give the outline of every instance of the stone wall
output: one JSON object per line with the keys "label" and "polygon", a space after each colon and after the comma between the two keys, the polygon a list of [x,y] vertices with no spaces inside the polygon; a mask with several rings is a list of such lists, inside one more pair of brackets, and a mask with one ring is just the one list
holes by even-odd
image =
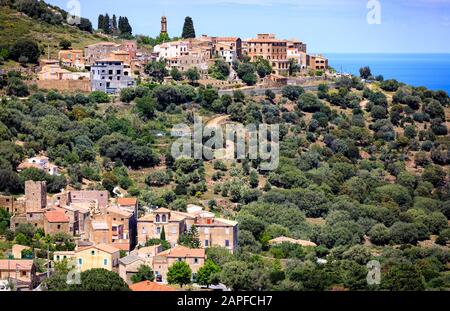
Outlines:
{"label": "stone wall", "polygon": [[37,85],[39,89],[54,90],[60,91],[77,92],[87,92],[85,93],[91,92],[91,84],[90,80],[34,80],[27,82],[29,85],[33,84]]}

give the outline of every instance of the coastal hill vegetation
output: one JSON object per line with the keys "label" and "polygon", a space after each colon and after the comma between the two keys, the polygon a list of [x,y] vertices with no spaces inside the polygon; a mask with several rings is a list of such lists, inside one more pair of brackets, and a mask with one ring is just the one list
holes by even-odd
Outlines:
{"label": "coastal hill vegetation", "polygon": [[[243,94],[239,89],[230,94],[221,94],[212,87],[185,82],[169,84],[144,82],[113,97],[100,92],[86,94],[43,91],[24,83],[22,74],[14,71],[5,72],[0,77],[0,193],[23,195],[25,180],[46,180],[51,195],[68,185],[76,189],[107,189],[114,197],[113,188],[120,187],[127,195],[138,197],[143,213],[150,208],[162,207],[185,212],[188,203],[199,204],[216,214],[239,222],[238,251],[233,255],[218,247],[209,248],[206,255],[219,269],[201,282],[206,285],[220,282],[235,290],[450,290],[449,250],[450,186],[449,180],[450,144],[448,130],[450,117],[449,98],[447,92],[409,86],[395,80],[384,80],[382,76],[372,77],[369,68],[362,68],[360,76],[339,76],[330,84],[321,84],[316,90],[307,91],[300,86],[285,86],[279,95],[268,89],[264,95]],[[257,160],[212,160],[174,159],[170,153],[173,140],[169,132],[178,123],[193,124],[195,115],[202,116],[205,124],[224,124],[231,121],[249,124],[280,124],[280,166],[274,171],[262,171]],[[53,25],[47,21],[35,23],[28,17],[16,16],[23,36],[55,29],[51,34],[61,33],[54,43],[71,34],[70,40],[80,46],[97,39],[96,35],[63,25]],[[35,169],[16,170],[23,159],[42,153],[62,169],[62,176],[52,176]],[[381,265],[381,284],[367,284],[368,263],[374,260]],[[0,214],[0,233],[9,244],[18,234],[8,230],[9,215]],[[316,247],[287,243],[272,245],[269,240],[282,236],[315,242]],[[0,32],[7,42],[22,35],[7,29]],[[30,237],[24,242],[31,245],[36,239]],[[13,18],[6,7],[1,13]]]}

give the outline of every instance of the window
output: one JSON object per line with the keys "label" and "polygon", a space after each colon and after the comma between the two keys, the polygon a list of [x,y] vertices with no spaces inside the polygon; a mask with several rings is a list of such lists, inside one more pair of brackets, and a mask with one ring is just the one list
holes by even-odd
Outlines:
{"label": "window", "polygon": [[57,225],[57,229],[61,229],[61,225]]}
{"label": "window", "polygon": [[120,75],[121,74],[121,70],[117,70],[117,74]]}
{"label": "window", "polygon": [[91,252],[91,255],[95,255],[95,251],[93,249]]}
{"label": "window", "polygon": [[204,229],[204,233],[207,234],[209,234],[209,228],[205,227]]}
{"label": "window", "polygon": [[229,247],[230,245],[230,244],[229,240],[225,240],[225,247]]}
{"label": "window", "polygon": [[82,265],[83,263],[83,262],[82,258],[79,258],[78,261],[79,265]]}
{"label": "window", "polygon": [[58,261],[60,260],[60,256],[58,254],[56,257],[57,262]]}
{"label": "window", "polygon": [[167,216],[166,215],[162,215],[162,222],[167,222]]}
{"label": "window", "polygon": [[209,247],[209,240],[205,240],[205,244],[204,242],[205,247]]}
{"label": "window", "polygon": [[160,215],[158,215],[160,214],[156,215],[156,222],[160,222]]}
{"label": "window", "polygon": [[108,260],[106,259],[103,260],[103,265],[105,265],[106,266],[108,262]]}
{"label": "window", "polygon": [[161,228],[159,227],[156,228],[156,233],[159,234],[161,233]]}
{"label": "window", "polygon": [[194,261],[193,259],[194,264],[198,264],[198,258],[194,258]]}

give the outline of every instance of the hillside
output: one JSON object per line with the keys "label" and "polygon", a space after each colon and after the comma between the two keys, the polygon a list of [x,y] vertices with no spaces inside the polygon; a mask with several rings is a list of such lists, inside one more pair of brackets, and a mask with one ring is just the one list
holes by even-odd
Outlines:
{"label": "hillside", "polygon": [[59,42],[64,39],[71,41],[73,49],[81,49],[88,45],[103,41],[109,41],[113,38],[100,34],[90,33],[65,24],[61,25],[54,25],[29,17],[23,13],[17,11],[5,6],[0,6],[0,47],[8,46],[12,44],[19,38],[32,38],[38,43],[43,53],[47,55],[48,46],[50,50],[51,57],[56,57],[59,50]]}

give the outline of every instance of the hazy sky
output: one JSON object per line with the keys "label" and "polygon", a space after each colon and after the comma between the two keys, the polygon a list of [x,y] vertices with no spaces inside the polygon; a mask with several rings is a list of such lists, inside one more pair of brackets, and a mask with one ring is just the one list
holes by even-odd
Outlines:
{"label": "hazy sky", "polygon": [[[96,28],[99,13],[106,13],[127,16],[135,34],[144,34],[154,37],[158,35],[160,27],[160,18],[163,13],[167,16],[169,36],[180,36],[185,15],[192,17],[197,35],[204,34],[226,36],[238,36],[244,39],[253,37],[258,33],[273,33],[282,38],[297,38],[306,42],[310,52],[387,52],[450,53],[450,0],[371,0],[381,4],[381,24],[369,24],[366,19],[369,12],[367,6],[369,0],[79,0],[81,4],[81,15],[90,19]],[[55,4],[66,10],[69,0],[46,0],[50,3]]]}

